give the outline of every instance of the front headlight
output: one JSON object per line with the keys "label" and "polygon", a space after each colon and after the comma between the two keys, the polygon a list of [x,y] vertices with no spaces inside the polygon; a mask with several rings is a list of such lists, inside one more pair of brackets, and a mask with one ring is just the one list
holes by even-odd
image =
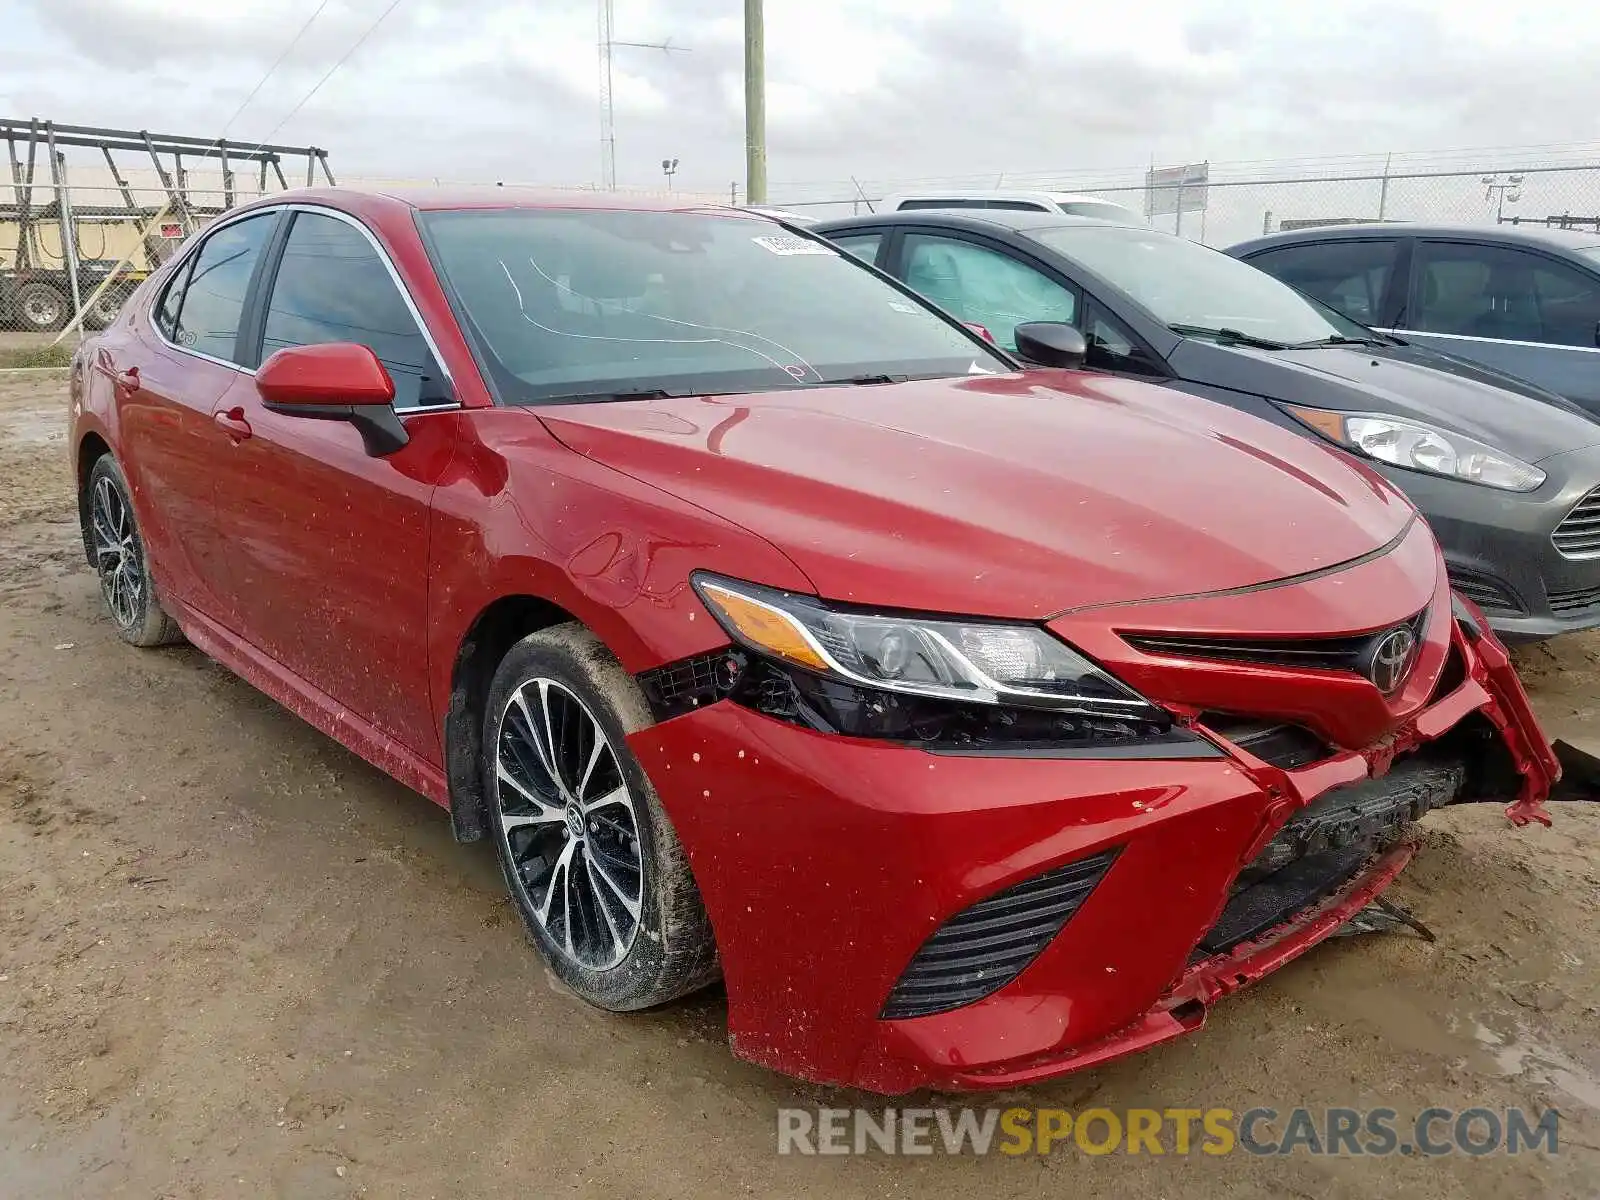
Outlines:
{"label": "front headlight", "polygon": [[833,732],[961,749],[992,747],[1080,748],[1134,742],[1171,746],[1178,755],[1209,752],[1210,744],[1173,725],[1171,717],[1043,629],[1029,624],[933,618],[856,610],[827,604],[815,598],[699,573],[692,580],[698,594],[735,643],[750,654],[731,695],[764,712]]}
{"label": "front headlight", "polygon": [[1372,414],[1350,414],[1285,404],[1280,407],[1324,436],[1381,462],[1505,490],[1524,492],[1539,488],[1547,474],[1535,466],[1460,433],[1401,418]]}

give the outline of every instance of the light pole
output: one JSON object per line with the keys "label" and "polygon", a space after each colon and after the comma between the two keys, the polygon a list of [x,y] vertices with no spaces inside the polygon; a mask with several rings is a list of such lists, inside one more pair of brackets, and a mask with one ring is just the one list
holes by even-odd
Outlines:
{"label": "light pole", "polygon": [[673,177],[677,170],[679,160],[676,158],[662,160],[662,168],[666,181],[667,190],[671,192],[673,185]]}
{"label": "light pole", "polygon": [[1517,203],[1521,198],[1520,188],[1524,180],[1523,174],[1511,174],[1506,177],[1506,182],[1501,182],[1498,175],[1486,175],[1480,180],[1486,187],[1485,200],[1492,195],[1497,195],[1497,224],[1504,221],[1503,211],[1506,203]]}
{"label": "light pole", "polygon": [[751,205],[765,204],[767,200],[767,164],[765,122],[764,21],[763,0],[744,0],[745,54],[745,111],[747,162],[746,202]]}

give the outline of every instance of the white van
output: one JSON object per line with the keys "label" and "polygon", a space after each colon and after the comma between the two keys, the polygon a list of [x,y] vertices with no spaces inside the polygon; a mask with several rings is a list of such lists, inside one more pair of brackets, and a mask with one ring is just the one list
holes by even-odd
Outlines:
{"label": "white van", "polygon": [[1051,212],[1069,215],[1095,218],[1119,224],[1138,225],[1146,224],[1135,211],[1120,204],[1092,196],[1050,191],[936,191],[897,194],[889,197],[882,203],[885,211],[900,211],[920,209],[995,209]]}

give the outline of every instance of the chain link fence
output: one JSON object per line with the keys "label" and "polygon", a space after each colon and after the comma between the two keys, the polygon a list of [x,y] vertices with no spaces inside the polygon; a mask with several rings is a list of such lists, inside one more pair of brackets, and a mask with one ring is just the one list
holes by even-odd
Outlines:
{"label": "chain link fence", "polygon": [[[994,190],[1060,191],[1096,197],[1124,205],[1150,226],[1220,247],[1280,230],[1313,225],[1373,221],[1452,224],[1549,223],[1600,231],[1600,154],[1592,164],[1484,163],[1468,168],[1367,170],[1342,174],[1285,174],[1231,178],[1212,165],[1206,183],[1150,185],[1141,175],[1112,181],[1028,176],[1024,182],[1002,176],[990,181]],[[778,189],[777,205],[817,219],[868,213],[895,192],[937,195],[942,188],[938,180],[913,183],[851,181],[852,194],[817,195],[819,188],[794,185],[786,193]],[[950,191],[985,190],[969,178]]]}
{"label": "chain link fence", "polygon": [[0,119],[5,175],[0,180],[0,326],[63,337],[74,330],[107,326],[142,280],[166,261],[182,242],[220,214],[249,201],[302,183],[333,182],[326,152],[314,147],[255,145],[185,136],[62,124],[33,118],[26,120]]}

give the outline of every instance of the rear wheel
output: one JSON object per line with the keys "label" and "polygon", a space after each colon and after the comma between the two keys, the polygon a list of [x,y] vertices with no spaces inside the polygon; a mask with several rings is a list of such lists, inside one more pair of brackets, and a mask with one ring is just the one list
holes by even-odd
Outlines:
{"label": "rear wheel", "polygon": [[103,600],[121,638],[134,646],[153,647],[182,641],[182,632],[158,601],[131,501],[131,492],[120,468],[108,453],[95,461],[79,504],[86,548],[100,584]]}
{"label": "rear wheel", "polygon": [[710,924],[681,845],[647,777],[626,746],[625,735],[651,724],[651,714],[638,687],[594,635],[574,623],[534,633],[515,645],[495,673],[485,720],[483,776],[501,865],[529,936],[554,972],[584,1000],[612,1011],[637,1010],[669,1001],[715,980],[719,969]]}
{"label": "rear wheel", "polygon": [[23,328],[39,332],[52,332],[60,329],[67,323],[69,306],[63,293],[53,285],[38,280],[21,285],[16,291],[14,305],[17,319]]}

